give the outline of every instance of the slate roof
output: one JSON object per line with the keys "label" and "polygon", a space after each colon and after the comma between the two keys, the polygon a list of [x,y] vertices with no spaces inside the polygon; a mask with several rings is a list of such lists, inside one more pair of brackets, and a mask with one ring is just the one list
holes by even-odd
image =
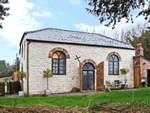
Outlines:
{"label": "slate roof", "polygon": [[148,59],[145,57],[141,55],[137,55],[139,56],[133,56],[133,59],[140,57],[144,59],[149,62],[150,62],[150,59]]}
{"label": "slate roof", "polygon": [[21,44],[23,39],[27,39],[28,41],[30,40],[35,41],[39,41],[60,43],[62,43],[77,44],[84,45],[99,46],[108,47],[122,48],[127,49],[134,49],[132,50],[136,49],[130,45],[130,44],[116,40],[112,38],[110,38],[100,34],[94,33],[81,32],[77,31],[66,30],[51,28],[44,28],[46,29],[36,30],[37,31],[24,32],[24,33],[20,42],[20,46]]}

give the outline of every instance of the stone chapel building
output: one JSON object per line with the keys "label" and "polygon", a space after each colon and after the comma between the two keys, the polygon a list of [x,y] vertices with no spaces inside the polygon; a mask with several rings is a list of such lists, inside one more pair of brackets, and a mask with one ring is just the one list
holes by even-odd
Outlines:
{"label": "stone chapel building", "polygon": [[[80,91],[85,90],[99,90],[103,89],[106,84],[106,80],[110,80],[112,82],[115,80],[122,80],[124,83],[124,76],[120,73],[120,69],[125,68],[129,68],[129,73],[126,75],[128,87],[133,89],[134,85],[134,65],[133,56],[135,56],[135,48],[130,45],[130,44],[123,42],[104,36],[100,34],[83,32],[66,30],[50,28],[38,30],[35,31],[25,32],[22,37],[20,43],[20,69],[25,72],[27,76],[24,79],[24,84],[23,86],[25,93],[34,94],[43,94],[47,87],[47,79],[43,77],[43,71],[48,68],[52,70],[54,74],[53,78],[49,78],[49,89],[51,89],[52,93],[70,92],[74,86],[75,87],[80,88]],[[76,55],[81,58],[76,61]]]}

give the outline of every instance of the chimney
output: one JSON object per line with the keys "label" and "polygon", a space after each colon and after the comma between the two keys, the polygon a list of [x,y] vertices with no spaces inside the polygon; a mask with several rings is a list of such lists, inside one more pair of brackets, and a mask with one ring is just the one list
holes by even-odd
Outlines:
{"label": "chimney", "polygon": [[137,50],[136,48],[135,55],[137,56],[141,55],[142,57],[144,55],[142,45],[143,44],[139,43],[137,45]]}

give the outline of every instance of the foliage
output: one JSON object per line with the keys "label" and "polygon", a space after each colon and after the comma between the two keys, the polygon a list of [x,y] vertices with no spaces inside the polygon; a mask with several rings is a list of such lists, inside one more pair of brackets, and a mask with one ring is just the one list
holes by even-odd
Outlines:
{"label": "foliage", "polygon": [[[20,70],[20,61],[16,61],[15,64],[15,68],[16,70]],[[17,64],[17,68],[16,66]]]}
{"label": "foliage", "polygon": [[[4,20],[4,17],[9,15],[10,14],[6,12],[11,8],[5,7],[4,8],[4,4],[8,4],[10,2],[7,0],[0,0],[0,20]],[[2,23],[0,23],[0,28],[4,28],[2,26]]]}
{"label": "foliage", "polygon": [[[4,60],[0,60],[0,77],[3,77],[1,76],[5,77],[9,77],[13,75],[13,74],[16,70],[16,65],[13,64],[11,65]],[[19,60],[14,64],[17,64],[17,70],[21,69],[20,68],[20,61]]]}
{"label": "foliage", "polygon": [[3,77],[1,76],[6,77],[8,77],[12,76],[12,75],[14,71],[15,70],[11,70],[10,67],[11,67],[8,62],[7,64],[5,60],[0,60],[0,76]]}
{"label": "foliage", "polygon": [[127,74],[129,71],[129,69],[125,68],[121,69],[120,70],[122,74]]}
{"label": "foliage", "polygon": [[133,47],[137,48],[137,43],[142,43],[142,46],[144,50],[144,56],[149,59],[150,57],[150,30],[146,31],[143,30],[140,36],[139,37],[134,35],[132,37],[128,36],[126,37],[126,41],[130,43]]}
{"label": "foliage", "polygon": [[[89,3],[87,4],[92,7],[92,9],[88,8],[85,9],[89,12],[87,13],[90,13],[94,15],[94,16],[99,17],[100,23],[102,23],[108,21],[110,21],[104,26],[108,26],[112,24],[113,22],[113,26],[112,29],[114,29],[117,22],[120,22],[122,18],[126,18],[127,21],[125,22],[128,23],[130,21],[134,22],[133,19],[131,12],[133,10],[137,10],[139,11],[136,17],[143,15],[145,18],[145,20],[147,20],[149,15],[150,15],[150,7],[149,9],[150,4],[149,0],[85,0]],[[146,5],[148,5],[148,8],[145,8]]]}
{"label": "foliage", "polygon": [[8,67],[6,65],[6,61],[4,60],[0,60],[0,76],[5,76],[6,75],[8,71]]}
{"label": "foliage", "polygon": [[43,73],[43,78],[47,78],[47,90],[48,88],[48,79],[49,77],[53,77],[53,75],[54,75],[52,71],[47,68],[47,70],[44,70]]}
{"label": "foliage", "polygon": [[26,73],[22,71],[17,70],[19,71],[17,71],[17,76],[18,78],[22,78],[26,77]]}
{"label": "foliage", "polygon": [[53,77],[53,75],[54,75],[52,71],[47,68],[47,70],[44,70],[43,73],[43,78],[48,78],[46,77],[50,78],[48,77]]}

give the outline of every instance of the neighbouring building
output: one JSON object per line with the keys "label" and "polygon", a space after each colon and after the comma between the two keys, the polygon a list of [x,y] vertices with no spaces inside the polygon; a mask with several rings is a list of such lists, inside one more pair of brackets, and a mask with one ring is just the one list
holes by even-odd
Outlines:
{"label": "neighbouring building", "polygon": [[147,85],[149,88],[150,86],[150,59],[145,58],[144,55],[142,45],[140,42],[138,45],[137,43],[137,48],[135,52],[135,55],[137,55],[133,57],[134,61],[133,63],[134,65],[134,86],[137,87],[141,87],[141,82],[144,82],[146,86]]}
{"label": "neighbouring building", "polygon": [[[49,78],[49,89],[51,89],[52,93],[70,92],[74,86],[75,87],[80,88],[80,91],[85,90],[100,90],[106,87],[106,80],[110,80],[112,83],[115,80],[122,80],[124,83],[124,75],[120,74],[120,69],[127,68],[131,71],[126,75],[127,79],[127,83],[129,88],[134,88],[134,66],[133,56],[135,56],[135,52],[135,48],[130,45],[130,44],[116,40],[112,38],[107,37],[100,34],[83,32],[74,31],[57,29],[51,28],[47,28],[45,29],[37,30],[35,31],[25,32],[22,37],[20,43],[20,70],[24,71],[28,75],[24,79],[24,92],[31,94],[43,94],[47,86],[47,79],[43,77],[43,71],[48,68],[52,70],[54,74],[53,78]],[[136,56],[134,60],[138,58],[142,58],[142,56]],[[76,56],[81,57],[76,61]]]}

